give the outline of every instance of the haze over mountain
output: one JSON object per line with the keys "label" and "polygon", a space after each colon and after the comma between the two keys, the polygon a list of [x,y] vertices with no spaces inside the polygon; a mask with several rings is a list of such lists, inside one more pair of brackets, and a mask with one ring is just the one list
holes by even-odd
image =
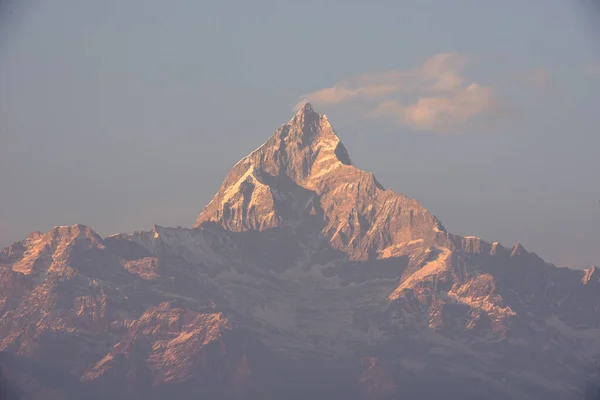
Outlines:
{"label": "haze over mountain", "polygon": [[266,142],[232,167],[213,199],[199,215],[193,229],[156,227],[151,230],[100,237],[89,226],[59,226],[46,233],[35,232],[0,252],[0,349],[4,352],[3,371],[30,398],[117,398],[306,399],[377,399],[420,398],[503,399],[581,399],[600,348],[600,268],[591,267],[583,271],[555,267],[517,244],[508,246],[453,234],[416,200],[383,188],[374,175],[356,167],[329,120],[306,102],[289,122],[281,126]]}

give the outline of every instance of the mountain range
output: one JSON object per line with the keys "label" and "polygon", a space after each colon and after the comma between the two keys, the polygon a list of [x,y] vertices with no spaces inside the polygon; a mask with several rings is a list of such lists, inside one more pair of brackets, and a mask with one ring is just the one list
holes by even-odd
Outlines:
{"label": "mountain range", "polygon": [[581,399],[597,377],[596,366],[600,352],[600,269],[575,270],[553,266],[517,244],[510,247],[448,232],[440,221],[416,200],[383,187],[372,173],[357,169],[328,119],[306,103],[290,121],[280,127],[265,143],[234,165],[191,229],[154,226],[153,230],[99,237],[89,226],[59,226],[46,233],[36,232],[0,251],[0,360],[7,397],[33,399],[309,399],[422,399],[449,398],[472,399]]}

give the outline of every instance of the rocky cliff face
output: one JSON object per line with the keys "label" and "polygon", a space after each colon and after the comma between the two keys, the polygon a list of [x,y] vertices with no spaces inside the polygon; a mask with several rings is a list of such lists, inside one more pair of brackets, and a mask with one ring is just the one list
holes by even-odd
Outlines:
{"label": "rocky cliff face", "polygon": [[[289,122],[278,129],[268,141],[234,166],[212,201],[199,216],[194,229],[154,227],[151,231],[100,237],[86,226],[58,227],[45,234],[36,233],[0,252],[0,349],[12,357],[4,361],[7,373],[21,382],[38,382],[30,396],[48,391],[58,398],[196,398],[201,395],[216,399],[321,398],[370,399],[454,396],[464,399],[498,398],[532,399],[545,398],[580,399],[600,348],[600,272],[595,266],[583,272],[553,267],[519,245],[510,248],[448,233],[437,218],[412,199],[382,188],[373,175],[355,167],[329,122],[307,103]],[[47,381],[49,370],[68,378]]]}

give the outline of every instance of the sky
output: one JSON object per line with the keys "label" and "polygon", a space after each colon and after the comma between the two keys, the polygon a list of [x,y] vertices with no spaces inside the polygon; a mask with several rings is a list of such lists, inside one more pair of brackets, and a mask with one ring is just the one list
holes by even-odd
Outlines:
{"label": "sky", "polygon": [[509,246],[519,242],[551,263],[578,268],[600,263],[600,176],[599,149],[600,31],[594,25],[600,16],[589,2],[556,0],[508,0],[500,2],[475,0],[337,1],[229,1],[225,2],[137,0],[123,1],[4,1],[0,9],[0,248],[25,237],[30,231],[46,231],[57,225],[88,224],[101,235],[150,229],[154,225],[191,227],[199,213],[214,195],[229,169],[292,117],[296,104],[307,98],[319,112],[326,113],[358,168],[373,172],[384,186],[419,200],[453,233],[477,236]]}

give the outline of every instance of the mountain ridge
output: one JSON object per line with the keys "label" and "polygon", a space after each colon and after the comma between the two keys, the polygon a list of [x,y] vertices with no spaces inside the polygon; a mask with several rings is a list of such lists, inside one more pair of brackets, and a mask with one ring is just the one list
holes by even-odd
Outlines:
{"label": "mountain ridge", "polygon": [[[554,267],[516,243],[511,249],[474,237],[449,234],[438,219],[415,200],[383,188],[372,174],[356,168],[328,120],[306,103],[290,121],[279,128],[266,142],[233,166],[213,199],[200,214],[193,229],[155,226],[150,230],[100,237],[87,225],[59,226],[46,233],[36,232],[0,251],[0,351],[53,367],[78,380],[77,388],[65,388],[63,396],[76,391],[117,398],[193,397],[200,393],[215,398],[329,398],[333,392],[348,399],[395,398],[399,393],[430,397],[453,394],[464,399],[497,398],[535,399],[545,395],[575,400],[581,394],[581,376],[590,376],[589,367],[600,352],[600,275],[596,266],[582,271]],[[435,377],[439,390],[424,383]]]}

